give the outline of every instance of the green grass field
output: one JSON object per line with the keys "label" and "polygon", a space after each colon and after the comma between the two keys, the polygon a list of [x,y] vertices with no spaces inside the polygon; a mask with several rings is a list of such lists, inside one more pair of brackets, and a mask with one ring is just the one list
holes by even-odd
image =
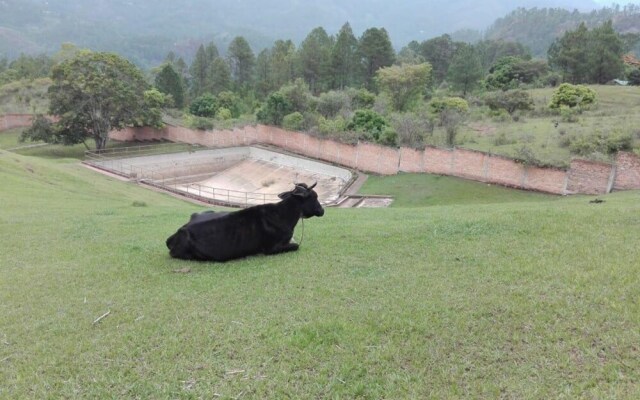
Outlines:
{"label": "green grass field", "polygon": [[393,209],[328,209],[324,217],[305,221],[303,244],[298,252],[272,256],[258,256],[221,264],[171,260],[163,241],[201,207],[95,173],[70,158],[53,159],[20,155],[0,150],[0,399],[172,398],[177,399],[385,398],[396,399],[443,398],[600,398],[635,399],[640,397],[640,192],[634,191],[601,196],[605,203],[590,204],[591,197],[551,197],[436,177],[401,176],[371,179],[362,192],[398,195]]}

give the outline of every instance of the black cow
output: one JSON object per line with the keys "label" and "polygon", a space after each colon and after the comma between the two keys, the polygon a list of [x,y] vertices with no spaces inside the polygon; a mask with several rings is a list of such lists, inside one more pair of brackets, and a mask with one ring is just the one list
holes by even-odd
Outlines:
{"label": "black cow", "polygon": [[279,194],[281,201],[275,204],[258,205],[234,212],[219,212],[209,211],[193,214],[189,222],[165,241],[172,257],[190,260],[213,261],[225,261],[260,253],[273,254],[297,250],[299,245],[291,242],[295,226],[300,218],[320,217],[324,215],[324,210],[318,200],[317,194],[313,189],[316,183],[309,187],[301,182],[291,191]]}

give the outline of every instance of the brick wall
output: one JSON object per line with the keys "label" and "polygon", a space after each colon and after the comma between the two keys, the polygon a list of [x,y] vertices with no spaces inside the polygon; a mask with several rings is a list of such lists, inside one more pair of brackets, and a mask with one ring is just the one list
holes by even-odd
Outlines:
{"label": "brick wall", "polygon": [[610,164],[577,159],[572,161],[567,178],[567,192],[571,194],[575,193],[594,194],[600,194],[607,193],[608,191],[613,166]]}
{"label": "brick wall", "polygon": [[[364,142],[352,145],[295,132],[291,132],[275,127],[258,125],[228,130],[204,131],[174,126],[168,126],[160,131],[150,128],[128,128],[109,134],[114,139],[124,141],[139,141],[162,140],[198,144],[210,147],[226,147],[259,144],[272,145],[305,156],[338,164],[371,173],[390,175],[400,172],[429,173],[454,176],[513,187],[559,194],[583,193],[588,194],[601,194],[613,190],[640,189],[640,158],[633,153],[619,152],[615,165],[583,160],[572,160],[569,170],[526,166],[508,158],[465,149],[450,149],[428,146],[423,150],[408,148],[392,148]],[[10,114],[0,116],[0,130],[29,126],[32,115]]]}
{"label": "brick wall", "polygon": [[29,114],[6,114],[0,116],[0,131],[16,128],[27,127],[31,126],[31,123],[33,116]]}
{"label": "brick wall", "polygon": [[635,154],[627,152],[619,152],[616,159],[616,174],[613,188],[616,190],[621,190],[636,189],[640,188],[640,158]]}

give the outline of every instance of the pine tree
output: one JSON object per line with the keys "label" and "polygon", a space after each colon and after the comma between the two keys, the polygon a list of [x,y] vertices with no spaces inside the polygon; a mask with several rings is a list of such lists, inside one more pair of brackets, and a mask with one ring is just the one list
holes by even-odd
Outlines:
{"label": "pine tree", "polygon": [[231,76],[233,80],[239,88],[243,88],[250,84],[253,78],[253,72],[255,65],[255,56],[248,42],[241,35],[233,39],[229,46],[227,53],[227,57],[231,71]]}
{"label": "pine tree", "polygon": [[464,96],[478,86],[479,82],[483,75],[483,72],[479,57],[473,46],[469,45],[461,45],[456,52],[451,62],[447,76],[450,83],[453,89],[461,91]]}
{"label": "pine tree", "polygon": [[618,34],[614,31],[611,20],[598,27],[593,29],[590,34],[589,62],[590,82],[603,84],[613,79],[622,77],[624,73],[624,65],[622,60],[623,50],[623,43]]}
{"label": "pine tree", "polygon": [[213,61],[208,70],[207,80],[208,82],[207,88],[209,92],[215,95],[219,94],[221,92],[230,90],[232,86],[231,72],[228,64],[222,57],[216,57]]}
{"label": "pine tree", "polygon": [[184,107],[184,86],[181,78],[170,63],[165,63],[159,73],[156,75],[154,83],[155,87],[161,92],[172,96],[175,108],[180,108]]}
{"label": "pine tree", "polygon": [[357,80],[359,64],[357,51],[358,49],[358,40],[354,35],[351,27],[349,23],[345,23],[341,28],[331,52],[331,64],[332,78],[331,88],[336,89],[343,89],[348,86],[353,86],[357,85]]}
{"label": "pine tree", "polygon": [[299,51],[299,56],[302,76],[312,92],[317,93],[324,91],[328,88],[331,79],[330,72],[330,55],[333,45],[333,41],[321,26],[312,30],[307,36],[301,44]]}
{"label": "pine tree", "polygon": [[359,40],[358,47],[358,53],[360,57],[363,68],[363,80],[370,89],[373,85],[373,79],[377,70],[383,67],[389,66],[393,64],[395,60],[395,54],[387,32],[384,28],[369,28],[364,32]]}
{"label": "pine tree", "polygon": [[190,90],[192,98],[196,98],[205,93],[207,76],[208,65],[206,53],[204,45],[200,45],[197,51],[194,59],[189,69],[190,77],[191,75]]}

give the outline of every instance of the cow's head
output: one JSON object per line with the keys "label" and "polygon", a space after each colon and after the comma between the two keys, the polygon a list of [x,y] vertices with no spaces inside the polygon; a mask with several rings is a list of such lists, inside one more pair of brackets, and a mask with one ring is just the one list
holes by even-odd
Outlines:
{"label": "cow's head", "polygon": [[316,186],[317,182],[310,186],[310,187],[303,183],[296,183],[295,188],[291,191],[285,192],[278,195],[282,200],[292,197],[298,200],[302,205],[301,214],[302,218],[309,218],[315,216],[320,217],[324,215],[324,210],[320,203],[319,204],[317,193],[312,189]]}

